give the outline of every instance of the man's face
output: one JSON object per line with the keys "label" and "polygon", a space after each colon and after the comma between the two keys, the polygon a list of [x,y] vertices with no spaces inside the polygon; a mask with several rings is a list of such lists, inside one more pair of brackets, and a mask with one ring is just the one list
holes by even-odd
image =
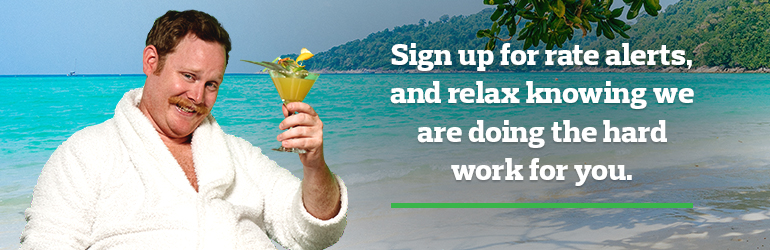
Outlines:
{"label": "man's face", "polygon": [[148,48],[145,49],[144,58],[144,71],[147,76],[142,98],[139,105],[140,110],[149,118],[153,125],[160,134],[170,139],[181,139],[189,137],[210,112],[216,100],[219,88],[222,81],[226,65],[225,50],[221,44],[202,40],[193,35],[187,35],[178,44],[173,53],[167,54],[162,70],[157,74],[153,73],[158,66],[158,60],[151,59],[152,50],[148,61]]}

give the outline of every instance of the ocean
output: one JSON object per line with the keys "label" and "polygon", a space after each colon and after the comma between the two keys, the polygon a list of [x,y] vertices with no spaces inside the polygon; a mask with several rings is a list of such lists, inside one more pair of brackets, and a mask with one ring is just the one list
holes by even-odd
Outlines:
{"label": "ocean", "polygon": [[[344,180],[349,190],[350,203],[346,233],[334,249],[437,249],[506,248],[519,245],[534,248],[593,248],[599,246],[614,248],[649,248],[661,243],[688,248],[673,235],[692,234],[698,228],[728,228],[726,218],[744,230],[738,235],[768,234],[755,228],[768,228],[770,215],[764,212],[770,205],[770,142],[770,74],[587,73],[487,73],[437,74],[322,74],[304,101],[316,109],[324,123],[326,163]],[[117,103],[126,91],[143,86],[145,76],[20,76],[1,78],[0,139],[0,249],[16,249],[25,223],[23,212],[29,205],[39,172],[54,150],[74,132],[111,118]],[[265,150],[277,146],[278,123],[282,120],[280,99],[268,75],[226,75],[212,114],[226,132],[248,140],[281,165],[301,177],[301,166],[296,155]],[[400,202],[675,202],[694,203],[694,209],[393,209],[389,204]],[[633,109],[629,103],[582,103],[526,104],[527,81],[540,88],[646,88],[645,109]],[[533,157],[539,159],[540,165],[625,165],[625,174],[634,176],[627,181],[587,180],[581,187],[574,184],[580,179],[574,170],[566,170],[565,180],[526,180]],[[467,133],[479,123],[483,119],[485,127],[543,127],[543,146],[535,149],[527,142],[471,142]],[[506,157],[523,166],[524,181],[458,180],[450,165],[504,165]],[[483,81],[485,88],[520,88],[519,103],[449,103],[448,88],[477,88],[477,81]],[[658,127],[664,119],[666,142],[648,142],[628,143],[603,143],[605,119],[614,127]],[[433,81],[439,81],[441,103],[391,103],[391,88],[433,88]],[[555,142],[550,127],[565,120],[577,128],[596,127],[597,142]],[[418,142],[419,127],[459,127],[463,133],[460,142]],[[692,103],[657,103],[653,88],[692,88]],[[740,237],[706,231],[708,238]]]}

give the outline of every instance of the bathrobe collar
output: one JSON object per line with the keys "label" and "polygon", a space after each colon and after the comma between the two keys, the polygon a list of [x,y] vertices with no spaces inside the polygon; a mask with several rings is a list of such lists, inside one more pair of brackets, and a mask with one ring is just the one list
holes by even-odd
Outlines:
{"label": "bathrobe collar", "polygon": [[[194,191],[178,163],[161,139],[159,135],[146,116],[142,113],[138,107],[142,94],[142,87],[127,92],[119,102],[115,111],[115,118],[121,139],[127,147],[132,162],[143,167],[155,168],[177,187],[184,190]],[[223,198],[233,182],[234,176],[233,161],[225,141],[225,134],[210,113],[192,134],[192,145],[193,161],[197,177],[199,189],[199,194],[208,199]]]}

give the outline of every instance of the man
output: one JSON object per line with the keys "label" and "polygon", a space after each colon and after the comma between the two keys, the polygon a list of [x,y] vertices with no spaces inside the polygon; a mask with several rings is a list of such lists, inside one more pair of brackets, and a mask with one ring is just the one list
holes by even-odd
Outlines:
{"label": "man", "polygon": [[[25,212],[28,223],[21,237],[22,249],[252,249],[275,248],[269,237],[290,249],[315,249],[328,247],[339,239],[346,224],[347,197],[346,190],[340,179],[331,173],[324,160],[323,153],[322,123],[313,109],[305,103],[292,103],[283,108],[286,118],[278,127],[282,129],[295,127],[277,136],[284,147],[306,149],[307,153],[299,155],[305,171],[301,182],[288,171],[277,166],[247,141],[224,133],[210,114],[223,80],[231,46],[229,36],[214,17],[199,11],[169,12],[156,20],[148,36],[143,55],[143,70],[147,77],[144,88],[130,91],[118,102],[114,117],[101,124],[86,128],[74,134],[55,151],[43,169],[34,192],[32,206]],[[289,112],[299,113],[288,117]]]}

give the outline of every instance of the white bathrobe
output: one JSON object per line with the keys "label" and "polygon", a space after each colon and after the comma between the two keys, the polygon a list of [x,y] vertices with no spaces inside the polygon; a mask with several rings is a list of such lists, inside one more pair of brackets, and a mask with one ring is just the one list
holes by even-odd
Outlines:
{"label": "white bathrobe", "polygon": [[182,170],[149,121],[137,107],[143,90],[135,89],[126,93],[117,106],[114,117],[101,124],[86,128],[74,134],[55,151],[44,167],[35,188],[32,205],[25,213],[28,222],[22,236],[22,249],[275,249],[270,237],[289,249],[320,249],[334,244],[341,236],[346,225],[347,197],[346,189],[339,178],[341,197],[341,212],[330,220],[320,220],[309,214],[302,203],[300,180],[261,153],[260,149],[240,138],[224,133],[210,114],[193,133],[192,144],[193,159],[200,191],[196,193]]}

